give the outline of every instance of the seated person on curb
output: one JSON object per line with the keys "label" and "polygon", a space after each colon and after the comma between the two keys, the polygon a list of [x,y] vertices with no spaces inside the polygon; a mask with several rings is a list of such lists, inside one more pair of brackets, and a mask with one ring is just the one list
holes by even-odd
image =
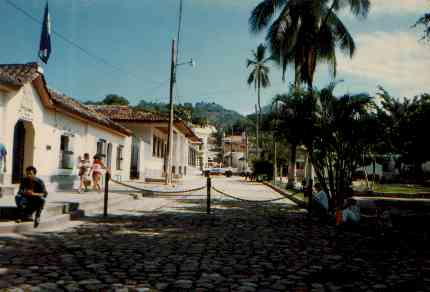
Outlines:
{"label": "seated person on curb", "polygon": [[41,212],[44,206],[45,200],[48,194],[44,183],[41,179],[36,177],[37,170],[34,166],[30,166],[26,168],[26,176],[22,179],[17,196],[15,198],[16,203],[18,208],[20,217],[19,221],[33,221],[32,216],[35,211],[36,213],[34,223],[34,227],[37,227],[39,225]]}
{"label": "seated person on curb", "polygon": [[328,196],[322,188],[320,183],[316,183],[315,185],[315,189],[317,193],[313,196],[312,212],[316,214],[314,215],[321,216],[327,216],[328,214],[329,205]]}
{"label": "seated person on curb", "polygon": [[342,211],[342,223],[345,224],[353,225],[358,224],[361,218],[360,209],[358,205],[356,200],[350,198],[346,200],[345,207]]}

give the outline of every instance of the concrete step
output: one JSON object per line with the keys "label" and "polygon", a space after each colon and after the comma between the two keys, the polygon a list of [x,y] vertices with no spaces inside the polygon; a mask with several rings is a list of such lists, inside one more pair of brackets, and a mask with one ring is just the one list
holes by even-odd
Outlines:
{"label": "concrete step", "polygon": [[18,187],[19,186],[7,185],[1,185],[0,188],[0,198],[8,196],[13,196],[17,193]]}
{"label": "concrete step", "polygon": [[[63,225],[73,220],[78,220],[88,214],[102,212],[104,207],[104,203],[103,200],[94,200],[78,203],[49,203],[42,212],[40,226],[35,230],[32,222],[17,223],[13,220],[11,220],[0,222],[0,234],[13,233],[20,233],[36,231],[56,227]],[[134,197],[127,195],[122,196],[117,196],[109,200],[108,209],[113,209],[117,206],[129,200],[134,200]],[[5,210],[9,208],[9,213],[14,211],[10,209],[16,210],[16,207],[8,206],[4,207],[0,207],[0,210]]]}

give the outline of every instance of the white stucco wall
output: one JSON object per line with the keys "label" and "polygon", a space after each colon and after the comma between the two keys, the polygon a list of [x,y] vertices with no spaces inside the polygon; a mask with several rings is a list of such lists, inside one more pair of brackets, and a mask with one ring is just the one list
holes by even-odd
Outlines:
{"label": "white stucco wall", "polygon": [[[140,179],[151,178],[156,178],[158,179],[163,177],[164,158],[153,156],[153,149],[154,135],[163,140],[167,143],[167,135],[165,131],[161,131],[160,128],[166,128],[166,123],[145,122],[121,122],[122,125],[132,130],[136,136],[140,137],[142,140],[141,144]],[[184,174],[184,169],[187,165],[188,159],[188,140],[183,133],[178,130],[175,126],[174,128],[173,151],[172,165],[175,169],[177,175],[179,172],[179,167],[181,167],[182,174]]]}
{"label": "white stucco wall", "polygon": [[[26,142],[26,158],[24,167],[33,164],[38,170],[38,176],[42,177],[51,190],[61,186],[65,179],[76,186],[77,182],[77,160],[78,156],[88,152],[92,157],[96,152],[98,139],[105,139],[108,143],[112,143],[112,175],[117,178],[127,179],[129,174],[131,138],[112,133],[95,125],[78,120],[57,112],[47,110],[43,105],[37,93],[31,84],[26,84],[17,92],[6,97],[2,97],[3,102],[0,102],[0,122],[3,133],[0,137],[6,146],[8,152],[6,180],[5,184],[11,184],[14,128],[19,119],[27,119],[26,126],[34,127],[34,144]],[[61,135],[70,135],[70,144],[75,164],[73,169],[64,170],[59,168]],[[116,170],[116,161],[117,149],[118,145],[124,145],[122,170]],[[31,152],[33,157],[31,160]]]}

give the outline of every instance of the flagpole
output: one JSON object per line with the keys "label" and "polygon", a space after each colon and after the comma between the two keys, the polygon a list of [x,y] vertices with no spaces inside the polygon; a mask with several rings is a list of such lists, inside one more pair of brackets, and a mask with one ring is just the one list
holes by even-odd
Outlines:
{"label": "flagpole", "polygon": [[41,61],[46,64],[47,64],[48,61],[51,53],[51,24],[49,10],[48,1],[46,1],[43,20],[41,36],[40,35],[40,40],[38,56]]}

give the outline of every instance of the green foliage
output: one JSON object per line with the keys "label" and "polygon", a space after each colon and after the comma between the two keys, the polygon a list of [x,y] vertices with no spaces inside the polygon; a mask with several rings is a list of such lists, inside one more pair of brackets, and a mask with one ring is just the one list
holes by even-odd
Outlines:
{"label": "green foliage", "polygon": [[[306,91],[292,87],[289,93],[277,96],[274,101],[279,105],[279,121],[277,125],[277,136],[282,136],[293,145],[304,145],[309,155],[319,180],[325,190],[329,191],[339,204],[348,192],[352,181],[352,175],[363,160],[363,155],[367,156],[377,140],[373,129],[377,128],[377,116],[374,112],[374,105],[370,96],[364,94],[352,95],[346,95],[339,97],[334,96],[333,92],[336,82],[320,91]],[[295,148],[291,148],[293,154]]]}
{"label": "green foliage", "polygon": [[84,102],[84,104],[89,105],[129,105],[129,101],[124,97],[116,94],[109,94],[105,96],[105,98],[101,101],[88,101]]}
{"label": "green foliage", "polygon": [[349,8],[353,15],[363,17],[367,16],[370,4],[369,0],[338,0],[332,1],[314,0],[308,1],[264,0],[254,8],[249,19],[250,30],[256,34],[267,28],[266,39],[270,46],[272,57],[282,68],[284,81],[287,67],[292,64],[295,74],[295,85],[297,86],[301,83],[307,84],[310,90],[312,87],[314,74],[318,63],[324,62],[329,64],[332,75],[336,77],[336,49],[340,49],[345,54],[352,56],[355,49],[354,40],[338,16],[343,8]]}
{"label": "green foliage", "polygon": [[[192,103],[175,104],[175,114],[184,120],[200,126],[211,124],[222,130],[231,129],[232,125],[249,125],[248,119],[235,111],[226,109],[221,105],[214,103],[205,102],[196,102],[194,107]],[[149,102],[142,100],[138,103],[137,107],[146,110],[154,112],[165,113],[169,112],[168,104],[160,102]]]}
{"label": "green foliage", "polygon": [[422,39],[430,40],[430,13],[426,13],[422,16],[421,16],[413,26],[414,27],[421,26],[419,27],[424,27]]}
{"label": "green foliage", "polygon": [[424,94],[417,96],[410,100],[406,99],[402,101],[397,98],[393,98],[381,87],[379,87],[379,95],[382,100],[382,105],[378,112],[378,116],[385,133],[383,143],[387,153],[399,154],[397,161],[403,177],[410,175],[420,179],[423,174],[421,165],[430,159],[430,153],[428,150],[429,142],[427,131],[430,124],[430,95]]}

